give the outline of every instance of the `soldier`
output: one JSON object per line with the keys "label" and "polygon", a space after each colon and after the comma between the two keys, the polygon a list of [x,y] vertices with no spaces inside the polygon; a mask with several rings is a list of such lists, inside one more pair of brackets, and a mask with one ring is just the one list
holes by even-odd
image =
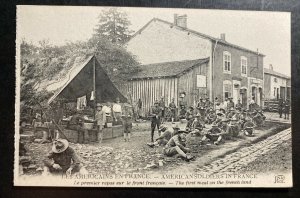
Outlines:
{"label": "soldier", "polygon": [[218,126],[218,125],[213,124],[211,129],[208,130],[207,134],[204,135],[201,141],[201,143],[207,140],[207,139],[212,142],[216,145],[218,145],[222,139],[222,133],[223,133],[221,129]]}
{"label": "soldier", "polygon": [[199,109],[202,107],[203,109],[205,105],[203,102],[203,99],[204,98],[200,97],[196,107],[196,108],[199,113]]}
{"label": "soldier", "polygon": [[209,113],[207,117],[207,123],[210,124],[214,122],[216,120],[217,116],[215,112],[211,107],[209,110]]}
{"label": "soldier", "polygon": [[289,100],[287,98],[286,101],[285,101],[283,110],[284,112],[284,117],[285,115],[284,119],[289,119],[290,104]]}
{"label": "soldier", "polygon": [[235,109],[232,107],[228,110],[230,111],[227,113],[227,117],[231,119],[236,113]]}
{"label": "soldier", "polygon": [[164,154],[169,157],[171,157],[177,154],[184,159],[184,160],[189,161],[195,157],[188,154],[186,154],[191,152],[190,148],[187,148],[186,145],[186,135],[187,131],[183,130],[179,130],[177,135],[174,135],[168,142],[164,148]]}
{"label": "soldier", "polygon": [[235,107],[236,109],[241,110],[242,106],[242,104],[240,100],[240,98],[239,98]]}
{"label": "soldier", "polygon": [[197,114],[196,117],[193,122],[190,128],[192,129],[190,130],[194,130],[197,129],[201,131],[202,131],[203,127],[204,127],[204,123],[201,119],[201,115],[199,114]]}
{"label": "soldier", "polygon": [[232,96],[231,98],[230,96],[229,101],[227,106],[227,110],[231,110],[230,109],[235,107],[233,100]]}
{"label": "soldier", "polygon": [[181,119],[185,119],[186,112],[187,112],[184,105],[182,105],[180,106],[179,117]]}
{"label": "soldier", "polygon": [[132,127],[133,127],[132,122],[132,118],[130,114],[126,115],[124,115],[122,116],[123,120],[124,131],[123,136],[124,134],[124,140],[126,143],[126,141],[130,142]]}
{"label": "soldier", "polygon": [[220,105],[221,105],[219,101],[218,97],[216,97],[214,103],[214,108],[217,112],[221,107]]}
{"label": "soldier", "polygon": [[96,108],[95,120],[97,127],[97,139],[99,143],[102,143],[103,135],[103,129],[105,125],[106,121],[106,114],[103,110],[102,108],[103,106],[99,103],[97,103]]}
{"label": "soldier", "polygon": [[228,101],[229,103],[227,96],[223,102],[222,107],[222,108],[227,111],[228,105]]}
{"label": "soldier", "polygon": [[70,175],[77,172],[83,173],[87,174],[87,171],[82,165],[76,153],[73,148],[69,147],[69,143],[67,140],[63,139],[58,139],[53,142],[52,151],[47,155],[43,161],[45,166],[44,165],[44,170],[43,175],[47,175],[50,173],[58,173]]}
{"label": "soldier", "polygon": [[172,100],[170,104],[169,105],[170,110],[172,115],[171,114],[172,118],[172,122],[173,124],[176,116],[176,107],[175,100],[173,97]]}
{"label": "soldier", "polygon": [[205,108],[208,110],[211,106],[211,100],[210,102],[209,97],[206,97],[205,104]]}
{"label": "soldier", "polygon": [[89,143],[89,134],[87,129],[83,128],[83,124],[85,120],[84,116],[82,111],[76,111],[72,116],[72,117],[68,123],[67,126],[68,129],[74,130],[78,132],[78,142],[81,143]]}
{"label": "soldier", "polygon": [[172,137],[178,133],[179,127],[177,126],[173,127],[173,129],[169,128],[163,124],[162,124],[159,129],[162,133],[155,141],[156,142],[147,143],[148,146],[152,148],[155,146],[165,146]]}
{"label": "soldier", "polygon": [[226,131],[228,136],[231,137],[237,137],[239,135],[240,129],[240,124],[238,123],[238,119],[236,117],[232,117],[230,120],[229,125],[228,123],[227,131]]}
{"label": "soldier", "polygon": [[[151,142],[154,142],[154,138],[153,140],[155,128],[159,129],[161,122],[161,118],[162,112],[160,107],[159,106],[159,105],[158,101],[155,101],[154,106],[151,110]],[[159,135],[160,137],[160,131],[158,131]]]}
{"label": "soldier", "polygon": [[251,118],[247,117],[245,118],[245,122],[242,127],[245,135],[248,136],[253,136],[254,128],[254,124],[251,120]]}
{"label": "soldier", "polygon": [[161,120],[162,118],[162,124],[164,122],[165,112],[165,101],[163,96],[162,96],[159,102],[159,107],[160,107],[162,111],[162,115]]}
{"label": "soldier", "polygon": [[186,114],[186,120],[188,121],[187,124],[186,128],[191,128],[191,123],[192,125],[194,118],[193,120],[194,116],[194,108],[191,106],[190,105],[189,109]]}
{"label": "soldier", "polygon": [[249,107],[249,111],[252,112],[254,110],[256,102],[255,104],[255,98],[253,95],[251,101],[250,99]]}
{"label": "soldier", "polygon": [[278,108],[278,112],[281,119],[282,117],[282,116],[284,104],[283,100],[280,98],[279,101]]}

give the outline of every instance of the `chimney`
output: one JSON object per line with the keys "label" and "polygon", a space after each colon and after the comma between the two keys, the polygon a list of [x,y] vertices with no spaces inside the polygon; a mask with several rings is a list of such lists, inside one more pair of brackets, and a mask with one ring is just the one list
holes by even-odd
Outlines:
{"label": "chimney", "polygon": [[225,33],[221,33],[220,35],[220,39],[223,41],[227,41],[225,39]]}
{"label": "chimney", "polygon": [[271,70],[273,70],[273,67],[271,63],[269,66],[270,71]]}
{"label": "chimney", "polygon": [[187,28],[187,17],[186,13],[185,15],[182,15],[174,14],[174,25],[177,26],[184,28]]}

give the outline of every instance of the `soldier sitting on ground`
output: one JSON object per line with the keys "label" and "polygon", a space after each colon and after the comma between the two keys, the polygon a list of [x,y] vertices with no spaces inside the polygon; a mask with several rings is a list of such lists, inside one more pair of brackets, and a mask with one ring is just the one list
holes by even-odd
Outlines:
{"label": "soldier sitting on ground", "polygon": [[254,114],[252,119],[255,125],[258,126],[263,126],[264,124],[264,122],[266,118],[263,114],[261,110],[256,110],[255,109]]}
{"label": "soldier sitting on ground", "polygon": [[150,147],[153,148],[155,146],[165,146],[169,140],[170,140],[173,135],[178,133],[179,127],[177,126],[173,127],[173,130],[169,128],[165,125],[164,124],[160,126],[159,131],[163,133],[155,140],[156,141],[152,143],[152,142],[146,144]]}
{"label": "soldier sitting on ground", "polygon": [[181,105],[180,108],[179,115],[179,119],[185,119],[186,117],[185,116],[187,111],[186,110],[184,105]]}
{"label": "soldier sitting on ground", "polygon": [[235,137],[237,137],[239,134],[240,130],[241,130],[239,122],[238,124],[238,119],[236,117],[232,117],[230,120],[229,124],[228,125],[226,133],[228,138]]}
{"label": "soldier sitting on ground", "polygon": [[209,112],[206,119],[207,123],[207,124],[211,124],[216,120],[217,116],[215,112],[211,107],[209,110]]}
{"label": "soldier sitting on ground", "polygon": [[187,131],[183,130],[179,130],[177,135],[174,135],[168,142],[164,148],[164,154],[169,157],[171,157],[177,155],[177,154],[184,159],[184,160],[189,161],[195,157],[188,154],[186,153],[190,153],[190,148],[187,148],[186,145],[186,133],[188,133]]}
{"label": "soldier sitting on ground", "polygon": [[189,109],[186,114],[186,120],[188,121],[187,124],[186,128],[191,128],[191,124],[193,123],[194,117],[194,109],[191,105],[189,108]]}
{"label": "soldier sitting on ground", "polygon": [[228,112],[227,114],[227,118],[231,119],[236,113],[235,109],[232,107],[231,107]]}
{"label": "soldier sitting on ground", "polygon": [[73,148],[69,147],[69,143],[67,140],[63,139],[58,139],[53,142],[52,150],[44,160],[44,166],[45,164],[43,175],[46,175],[50,173],[63,174],[71,175],[72,174],[78,172],[82,174],[87,174],[87,170],[83,167],[80,161]]}
{"label": "soldier sitting on ground", "polygon": [[219,125],[219,124],[225,116],[225,114],[219,111],[219,112],[216,113],[217,116],[214,122],[213,123],[213,124],[218,125]]}
{"label": "soldier sitting on ground", "polygon": [[203,137],[201,141],[201,143],[202,143],[207,140],[211,141],[212,142],[216,145],[217,145],[221,142],[223,133],[225,133],[217,126],[219,125],[213,124],[211,129],[208,130],[208,131]]}
{"label": "soldier sitting on ground", "polygon": [[242,127],[243,130],[242,130],[246,136],[253,136],[254,128],[254,123],[252,122],[250,117],[246,117],[245,120],[245,122]]}
{"label": "soldier sitting on ground", "polygon": [[190,128],[193,130],[197,129],[201,131],[202,131],[203,127],[204,127],[204,123],[201,119],[201,115],[199,114],[197,114]]}
{"label": "soldier sitting on ground", "polygon": [[224,116],[220,122],[219,122],[218,126],[222,131],[226,132],[228,128],[228,126],[230,119],[229,119],[225,117]]}

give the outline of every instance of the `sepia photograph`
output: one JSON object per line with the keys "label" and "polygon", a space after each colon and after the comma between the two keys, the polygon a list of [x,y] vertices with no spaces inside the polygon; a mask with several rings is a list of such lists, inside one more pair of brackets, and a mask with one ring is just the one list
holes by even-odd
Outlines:
{"label": "sepia photograph", "polygon": [[18,5],[17,9],[16,46],[16,88],[14,186],[33,186],[166,188],[269,187],[293,187],[292,166],[291,91],[291,16],[289,12],[247,11],[196,9],[71,6],[40,6]]}

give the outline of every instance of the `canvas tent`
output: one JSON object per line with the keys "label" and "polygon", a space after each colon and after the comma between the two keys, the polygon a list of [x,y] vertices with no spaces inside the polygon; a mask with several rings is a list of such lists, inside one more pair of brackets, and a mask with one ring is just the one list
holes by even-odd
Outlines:
{"label": "canvas tent", "polygon": [[77,98],[91,94],[94,90],[96,102],[111,102],[115,101],[117,97],[120,99],[120,102],[126,102],[127,100],[120,92],[111,81],[106,73],[100,64],[95,56],[90,56],[84,63],[80,65],[73,68],[66,78],[68,78],[60,89],[48,100],[48,104],[51,104],[54,100],[58,98],[62,98],[69,102],[76,102]]}

